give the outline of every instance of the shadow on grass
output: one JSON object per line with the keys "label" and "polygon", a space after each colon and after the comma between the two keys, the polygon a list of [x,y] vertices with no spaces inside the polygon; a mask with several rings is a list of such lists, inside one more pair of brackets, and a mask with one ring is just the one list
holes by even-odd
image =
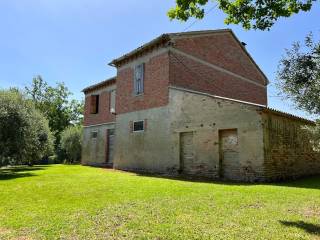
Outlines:
{"label": "shadow on grass", "polygon": [[285,226],[290,227],[295,227],[301,229],[310,234],[320,235],[320,225],[313,224],[311,223],[307,223],[303,221],[280,221],[282,220],[278,221]]}
{"label": "shadow on grass", "polygon": [[9,180],[19,178],[30,177],[38,175],[32,172],[40,170],[44,170],[49,166],[14,166],[16,167],[12,167],[4,168],[0,169],[0,180]]}
{"label": "shadow on grass", "polygon": [[135,172],[137,175],[147,177],[160,178],[181,181],[193,182],[206,183],[210,183],[227,185],[240,186],[253,186],[262,185],[279,186],[301,188],[320,189],[320,175],[306,177],[302,177],[298,179],[284,180],[276,182],[246,182],[228,181],[220,179],[214,179],[194,176],[184,175],[183,174],[179,175],[154,174],[147,173],[141,172]]}

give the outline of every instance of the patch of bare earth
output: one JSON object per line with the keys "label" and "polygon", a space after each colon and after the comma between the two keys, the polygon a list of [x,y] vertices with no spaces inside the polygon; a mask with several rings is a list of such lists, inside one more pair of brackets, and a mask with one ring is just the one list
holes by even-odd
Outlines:
{"label": "patch of bare earth", "polygon": [[320,218],[320,207],[318,206],[310,206],[312,207],[308,207],[304,209],[304,210],[300,213],[306,217],[309,217],[314,218],[312,217]]}

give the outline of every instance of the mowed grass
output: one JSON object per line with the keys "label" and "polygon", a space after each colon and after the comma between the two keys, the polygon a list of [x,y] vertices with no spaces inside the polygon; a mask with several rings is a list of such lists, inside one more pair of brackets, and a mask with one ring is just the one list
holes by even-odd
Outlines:
{"label": "mowed grass", "polygon": [[177,179],[171,179],[152,176],[143,176],[124,172],[80,166],[52,165],[18,168],[11,170],[0,170],[0,239],[186,239],[320,239],[320,177],[313,177],[301,180],[277,184],[245,184],[214,182],[206,182]]}

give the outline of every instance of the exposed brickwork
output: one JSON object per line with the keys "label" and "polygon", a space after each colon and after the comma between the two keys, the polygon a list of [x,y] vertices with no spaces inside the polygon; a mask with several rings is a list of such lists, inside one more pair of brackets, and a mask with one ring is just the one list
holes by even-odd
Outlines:
{"label": "exposed brickwork", "polygon": [[191,89],[216,95],[240,100],[265,105],[267,104],[267,93],[266,88],[245,81],[226,73],[214,69],[210,67],[195,61],[189,58],[173,52],[170,55],[170,84],[176,86]]}
{"label": "exposed brickwork", "polygon": [[135,111],[164,106],[168,104],[168,95],[169,73],[169,60],[168,53],[164,53],[154,57],[145,63],[144,82],[144,93],[138,96],[134,96],[134,83],[133,79],[134,75],[134,71],[132,67],[129,67],[118,70],[117,81],[117,85],[116,104],[117,114],[125,113]]}
{"label": "exposed brickwork", "polygon": [[226,32],[224,33],[218,33],[200,37],[182,38],[175,40],[175,47],[183,51],[199,58],[201,58],[211,63],[243,76],[259,83],[264,84],[265,80],[255,65],[244,51],[235,38],[233,37],[231,32]]}
{"label": "exposed brickwork", "polygon": [[280,180],[289,178],[293,178],[315,174],[320,174],[320,153],[313,151],[307,132],[302,127],[306,124],[300,121],[268,113],[263,113],[264,125],[264,137],[265,161],[264,165],[266,179],[271,180]]}
{"label": "exposed brickwork", "polygon": [[86,95],[85,98],[85,103],[84,122],[84,126],[106,123],[115,121],[115,117],[114,115],[110,113],[109,109],[110,99],[110,92],[106,90],[104,90],[98,93],[91,93],[94,94],[99,94],[99,112],[96,114],[91,114],[90,111],[90,95]]}

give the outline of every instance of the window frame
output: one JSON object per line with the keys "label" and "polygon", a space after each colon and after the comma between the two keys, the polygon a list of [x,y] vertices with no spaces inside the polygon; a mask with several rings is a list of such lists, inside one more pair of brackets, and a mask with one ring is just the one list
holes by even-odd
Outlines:
{"label": "window frame", "polygon": [[[109,94],[109,113],[114,114],[116,110],[116,89],[114,89],[110,91]],[[112,95],[114,92],[114,106],[112,106]],[[112,110],[113,107],[114,112],[110,111]]]}
{"label": "window frame", "polygon": [[[90,114],[98,114],[99,112],[100,99],[100,95],[98,94],[93,94],[89,97],[91,97],[90,102]],[[95,111],[93,111],[92,106],[93,96],[95,99]]]}
{"label": "window frame", "polygon": [[[134,68],[134,78],[133,76],[134,83],[134,95],[136,96],[143,95],[144,93],[144,82],[145,68],[145,64],[143,63],[139,63],[141,64],[137,64]],[[137,71],[140,71],[140,78],[137,78]]]}
{"label": "window frame", "polygon": [[[144,132],[145,130],[145,120],[136,120],[138,121],[133,121],[132,124],[132,131],[133,133]],[[143,128],[142,130],[134,130],[134,127],[135,123],[139,123],[137,122],[142,122],[143,126],[142,124]]]}

